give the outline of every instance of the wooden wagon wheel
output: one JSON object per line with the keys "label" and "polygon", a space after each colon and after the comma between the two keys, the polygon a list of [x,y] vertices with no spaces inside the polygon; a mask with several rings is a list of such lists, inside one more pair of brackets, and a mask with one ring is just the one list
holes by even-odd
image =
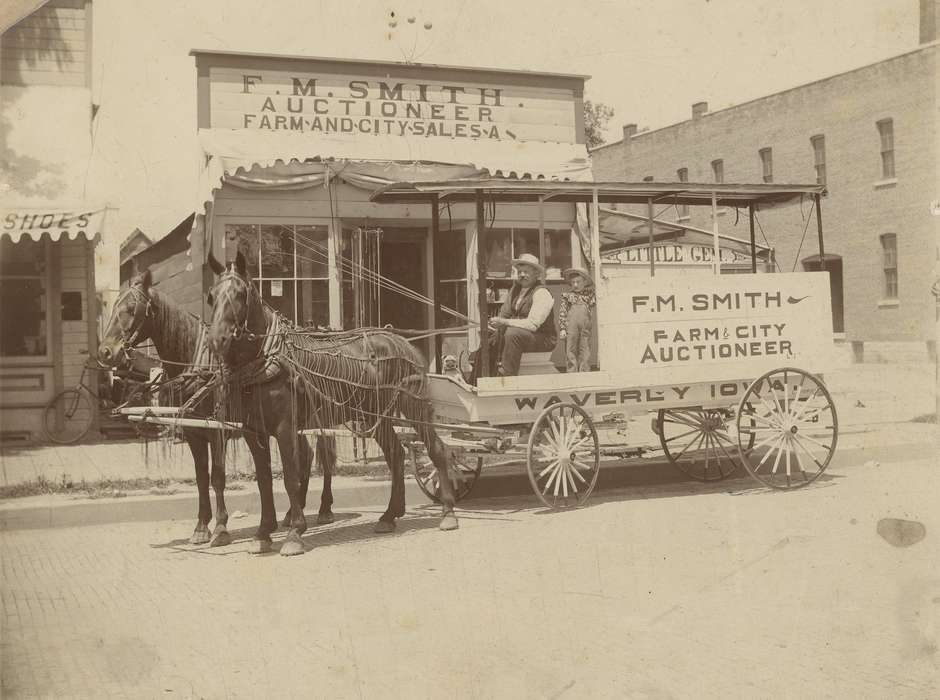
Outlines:
{"label": "wooden wagon wheel", "polygon": [[[475,462],[472,457],[461,450],[448,449],[449,459],[449,471],[455,494],[455,501],[460,501],[470,493],[481,473],[483,464],[483,456],[477,456]],[[441,503],[441,494],[440,483],[436,468],[428,456],[422,444],[409,443],[409,450],[416,482],[423,493],[435,503]]]}
{"label": "wooden wagon wheel", "polygon": [[[781,368],[767,373],[754,381],[744,395],[738,417],[739,452],[746,469],[754,478],[770,487],[784,490],[802,487],[817,479],[829,464],[836,448],[838,436],[838,421],[835,406],[827,389],[816,376],[796,368]],[[756,441],[750,449],[743,443],[752,436]]]}
{"label": "wooden wagon wheel", "polygon": [[[695,408],[662,409],[657,413],[656,428],[661,446],[670,462],[688,476],[704,482],[717,481],[730,477],[739,466],[737,442],[731,434],[730,427],[735,424],[735,410],[731,408]],[[754,445],[754,434],[749,434],[750,446]]]}
{"label": "wooden wagon wheel", "polygon": [[576,507],[586,502],[596,485],[599,473],[600,453],[597,432],[589,415],[580,407],[572,403],[559,403],[546,408],[531,427],[527,450],[527,464],[530,481],[536,494],[545,505],[551,508]]}

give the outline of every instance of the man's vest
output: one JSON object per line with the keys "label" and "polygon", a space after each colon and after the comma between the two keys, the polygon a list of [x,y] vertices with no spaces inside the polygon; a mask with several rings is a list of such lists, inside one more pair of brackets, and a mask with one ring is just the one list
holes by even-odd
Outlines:
{"label": "man's vest", "polygon": [[[539,282],[526,291],[520,285],[514,284],[508,297],[502,305],[499,315],[504,318],[517,319],[527,318],[531,309],[535,292],[545,286]],[[557,339],[555,323],[554,308],[553,306],[545,320],[535,332],[553,341]],[[523,293],[525,296],[518,307],[516,301]]]}

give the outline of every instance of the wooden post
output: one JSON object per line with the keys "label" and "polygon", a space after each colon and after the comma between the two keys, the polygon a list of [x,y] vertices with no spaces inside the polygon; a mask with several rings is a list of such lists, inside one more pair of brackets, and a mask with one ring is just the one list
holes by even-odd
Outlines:
{"label": "wooden post", "polygon": [[648,198],[648,211],[649,239],[648,250],[650,266],[650,276],[655,277],[654,244],[654,225],[653,202],[653,198]]}
{"label": "wooden post", "polygon": [[717,194],[713,190],[711,206],[712,208],[713,232],[713,240],[714,270],[716,275],[720,275],[721,271],[718,225],[717,202]]}
{"label": "wooden post", "polygon": [[822,223],[821,216],[821,196],[817,193],[815,196],[815,203],[817,223],[818,239],[818,250],[820,258],[820,270],[825,271],[825,254]]}
{"label": "wooden post", "polygon": [[[431,194],[431,231],[430,262],[433,278],[434,321],[432,330],[436,330],[442,327],[441,295],[440,274],[438,259],[437,243],[440,233],[438,194]],[[440,334],[435,334],[432,341],[433,355],[436,371],[442,372],[442,343],[443,339]]]}
{"label": "wooden post", "polygon": [[476,194],[477,257],[477,266],[478,282],[477,286],[478,302],[480,349],[479,360],[480,364],[478,375],[482,377],[488,376],[489,360],[489,344],[488,311],[486,292],[486,272],[484,231],[484,203],[482,190],[477,189]]}
{"label": "wooden post", "polygon": [[756,249],[755,228],[754,205],[752,202],[749,206],[749,216],[750,238],[750,248],[752,260],[751,267],[751,272],[756,274],[757,268],[757,256]]}

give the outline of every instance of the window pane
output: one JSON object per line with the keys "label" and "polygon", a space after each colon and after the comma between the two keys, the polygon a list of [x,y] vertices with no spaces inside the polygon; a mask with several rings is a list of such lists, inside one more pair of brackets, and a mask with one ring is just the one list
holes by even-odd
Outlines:
{"label": "window pane", "polygon": [[894,157],[893,151],[890,151],[882,153],[883,167],[883,177],[890,178],[895,176]]}
{"label": "window pane", "polygon": [[[467,301],[467,289],[466,282],[446,282],[441,284],[441,301],[442,305],[460,313],[466,314],[468,310]],[[464,324],[463,320],[455,317],[443,311],[441,323],[442,327],[456,327]]]}
{"label": "window pane", "polygon": [[546,258],[544,262],[546,268],[556,268],[559,275],[565,269],[571,266],[572,262],[571,237],[571,233],[570,229],[557,230],[545,229],[545,248]]}
{"label": "window pane", "polygon": [[486,233],[485,242],[486,269],[488,275],[508,277],[511,270],[511,231],[507,229],[492,229]]}
{"label": "window pane", "polygon": [[41,356],[46,354],[45,292],[42,279],[21,279],[9,278],[0,280],[0,355],[5,357],[18,356]]}
{"label": "window pane", "polygon": [[225,228],[226,238],[229,245],[234,241],[237,251],[241,252],[246,259],[248,266],[249,275],[254,278],[258,276],[258,239],[257,226],[253,225],[227,224]]}
{"label": "window pane", "polygon": [[293,227],[277,225],[262,225],[259,227],[260,233],[261,257],[261,277],[265,278],[278,277],[294,277],[293,240]]}
{"label": "window pane", "polygon": [[297,276],[307,278],[325,278],[329,277],[328,254],[328,228],[324,226],[296,226],[296,249],[298,272]]}
{"label": "window pane", "polygon": [[268,280],[263,280],[261,284],[262,297],[267,304],[282,314],[290,321],[296,322],[294,314],[294,281]]}
{"label": "window pane", "polygon": [[533,255],[537,258],[540,258],[539,241],[538,242],[539,231],[536,229],[513,229],[513,257],[518,258],[523,254],[527,253]]}
{"label": "window pane", "polygon": [[327,280],[298,280],[300,292],[298,299],[298,323],[305,326],[317,326],[325,328],[329,325],[329,289]]}
{"label": "window pane", "polygon": [[466,238],[464,230],[442,231],[437,242],[437,253],[438,279],[466,279]]}
{"label": "window pane", "polygon": [[40,276],[44,274],[45,268],[45,250],[42,243],[29,240],[22,240],[16,244],[7,238],[3,238],[0,250],[0,275],[33,276]]}

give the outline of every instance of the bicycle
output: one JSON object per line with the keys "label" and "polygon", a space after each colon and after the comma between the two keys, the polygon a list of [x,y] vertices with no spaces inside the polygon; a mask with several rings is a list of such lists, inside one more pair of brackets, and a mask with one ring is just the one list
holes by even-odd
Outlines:
{"label": "bicycle", "polygon": [[[101,410],[115,407],[119,404],[108,397],[99,395],[86,381],[87,372],[109,372],[109,368],[85,364],[79,382],[75,387],[63,390],[51,399],[44,408],[42,426],[45,437],[58,444],[73,444],[84,438],[93,426],[96,414]],[[147,395],[155,382],[133,382],[138,385],[128,392],[126,384],[121,394],[130,394],[120,405],[127,405],[140,394]]]}

